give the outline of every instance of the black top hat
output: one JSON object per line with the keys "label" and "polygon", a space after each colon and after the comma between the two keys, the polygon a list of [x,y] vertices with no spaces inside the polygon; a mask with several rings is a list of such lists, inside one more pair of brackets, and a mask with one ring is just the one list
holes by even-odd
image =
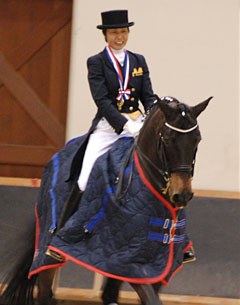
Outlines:
{"label": "black top hat", "polygon": [[102,19],[102,25],[98,25],[97,28],[100,29],[119,28],[129,27],[135,24],[133,23],[135,22],[128,22],[128,11],[126,10],[113,10],[104,12],[101,13]]}

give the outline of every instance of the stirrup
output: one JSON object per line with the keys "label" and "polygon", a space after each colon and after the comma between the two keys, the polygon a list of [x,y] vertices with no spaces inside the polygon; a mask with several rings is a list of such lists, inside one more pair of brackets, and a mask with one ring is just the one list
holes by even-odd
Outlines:
{"label": "stirrup", "polygon": [[46,254],[47,255],[60,262],[63,262],[64,260],[64,259],[61,255],[54,251],[49,249],[47,249]]}
{"label": "stirrup", "polygon": [[183,262],[184,263],[188,263],[196,261],[195,251],[194,251],[193,247],[191,247],[184,253]]}

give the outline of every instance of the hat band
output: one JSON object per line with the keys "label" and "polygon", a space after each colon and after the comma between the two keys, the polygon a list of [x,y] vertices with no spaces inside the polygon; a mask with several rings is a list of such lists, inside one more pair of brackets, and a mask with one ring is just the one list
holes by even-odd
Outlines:
{"label": "hat band", "polygon": [[100,29],[107,29],[116,28],[120,28],[129,27],[134,25],[134,22],[129,22],[129,23],[113,24],[108,24],[98,25],[97,28]]}

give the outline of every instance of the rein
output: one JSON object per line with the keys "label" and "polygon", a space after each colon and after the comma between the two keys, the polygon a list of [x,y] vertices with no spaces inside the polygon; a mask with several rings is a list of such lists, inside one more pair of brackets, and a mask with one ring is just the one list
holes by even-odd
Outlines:
{"label": "rein", "polygon": [[[160,160],[163,165],[163,168],[161,168],[152,161],[142,150],[139,146],[136,138],[120,170],[119,175],[116,180],[117,185],[116,192],[116,199],[121,200],[126,194],[131,182],[133,169],[131,165],[131,168],[126,188],[123,192],[124,173],[128,164],[131,160],[135,150],[140,161],[144,168],[144,170],[149,178],[156,186],[163,194],[167,194],[168,189],[170,184],[170,173],[175,172],[182,172],[191,173],[192,177],[194,172],[195,158],[197,150],[195,152],[191,167],[187,165],[182,164],[177,167],[173,168],[169,168],[167,158],[165,147],[164,137],[160,131],[159,135],[159,139],[157,142],[157,155],[159,156],[161,151],[162,160]],[[182,133],[189,133],[198,128],[198,124],[188,129],[181,129],[174,126],[166,122],[163,124],[168,128],[177,132]],[[163,178],[163,183],[160,182],[158,178],[159,176]],[[155,176],[157,172],[157,177]]]}
{"label": "rein", "polygon": [[133,155],[134,148],[134,144],[133,144],[127,156],[124,161],[123,165],[121,167],[119,175],[116,180],[117,185],[116,192],[116,200],[121,200],[126,194],[130,185],[132,177],[133,172],[133,168],[131,165],[131,169],[130,172],[126,189],[123,191],[124,173],[127,166],[130,160],[131,162],[131,159],[133,163],[133,158],[131,158]]}
{"label": "rein", "polygon": [[[156,187],[156,188],[162,192],[162,194],[166,194],[169,186],[170,184],[170,178],[169,173],[167,170],[163,170],[161,169],[142,151],[136,142],[135,143],[135,150],[139,159],[140,162],[143,166],[144,170],[149,178],[149,179]],[[153,174],[153,172],[149,167],[149,165],[163,178],[164,182],[165,183],[161,183],[157,178],[156,180],[156,174]]]}
{"label": "rein", "polygon": [[133,163],[133,153],[135,150],[137,154],[139,159],[142,164],[147,163],[151,165],[164,179],[165,183],[165,187],[158,181],[156,181],[156,177],[152,172],[147,166],[143,166],[150,180],[154,181],[158,189],[160,189],[163,194],[166,194],[170,179],[169,175],[167,171],[162,170],[151,161],[146,154],[144,154],[137,143],[137,139],[136,138],[127,156],[124,161],[123,165],[121,167],[119,175],[116,180],[117,185],[116,192],[116,200],[120,200],[125,196],[127,192],[131,182],[132,176],[133,167],[131,165],[131,170],[129,176],[127,186],[125,190],[123,191],[124,172],[129,162],[132,161]]}
{"label": "rein", "polygon": [[169,176],[168,171],[165,171],[161,169],[152,162],[150,158],[145,154],[144,154],[140,148],[137,144],[136,142],[135,145],[135,149],[137,153],[140,160],[148,161],[146,162],[148,163],[163,177],[166,182],[169,180]]}
{"label": "rein", "polygon": [[[162,157],[161,163],[163,164],[163,169],[159,168],[141,149],[135,140],[135,149],[140,161],[142,164],[146,173],[153,183],[157,186],[159,190],[161,190],[163,194],[166,194],[170,183],[170,173],[175,172],[185,172],[189,173],[189,172],[193,175],[194,171],[195,159],[197,149],[194,154],[194,158],[191,166],[186,165],[182,164],[177,167],[173,168],[168,167],[167,157],[165,148],[164,138],[160,131],[159,137],[160,136],[157,146],[158,156],[161,148],[162,149],[161,153]],[[198,128],[198,123],[192,127],[188,129],[181,129],[171,125],[165,121],[165,126],[177,132],[184,133],[189,133]],[[163,185],[158,181],[153,173],[149,167],[153,168],[159,175],[164,179],[165,185]]]}

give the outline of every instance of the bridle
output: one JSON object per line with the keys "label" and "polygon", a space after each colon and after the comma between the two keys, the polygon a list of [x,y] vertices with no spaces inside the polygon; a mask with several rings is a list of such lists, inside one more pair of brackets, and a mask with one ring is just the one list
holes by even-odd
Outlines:
{"label": "bridle", "polygon": [[[197,148],[194,153],[194,154],[191,166],[182,164],[177,167],[173,168],[169,168],[168,171],[169,173],[176,172],[182,172],[191,173],[192,177],[194,173],[195,160],[197,151]],[[196,124],[192,127],[188,129],[183,129],[175,127],[166,122],[165,121],[165,126],[166,126],[172,130],[176,131],[177,132],[186,134],[191,132],[198,128],[198,124]],[[163,145],[164,148],[164,138],[161,134],[160,137],[162,141]],[[164,152],[165,158],[166,160],[166,152]]]}
{"label": "bridle", "polygon": [[[172,125],[167,122],[165,122],[161,128],[156,143],[157,156],[159,157],[159,164],[161,164],[161,167],[153,162],[143,151],[138,144],[138,137],[136,137],[133,145],[125,159],[124,163],[121,168],[120,173],[116,180],[117,187],[116,190],[116,199],[118,200],[122,199],[125,195],[130,185],[132,176],[132,171],[130,172],[127,184],[125,191],[123,191],[123,182],[124,172],[127,165],[131,159],[132,155],[136,152],[138,158],[148,178],[156,187],[163,194],[167,194],[170,183],[170,177],[173,172],[179,172],[191,174],[192,177],[194,173],[195,159],[197,149],[195,150],[193,159],[191,165],[182,164],[178,166],[173,168],[169,167],[166,150],[166,146],[164,137],[163,128],[168,128],[176,132],[182,133],[186,134],[191,132],[198,128],[198,124],[195,124],[193,127],[186,129],[179,128]],[[181,115],[184,117],[186,112],[182,109]],[[151,112],[149,112],[145,119],[147,119]],[[163,179],[159,179],[160,176]]]}
{"label": "bridle", "polygon": [[[172,189],[180,178],[182,182],[186,181],[188,183],[194,174],[195,161],[197,150],[197,144],[194,151],[190,151],[192,159],[181,164],[173,164],[178,160],[169,158],[168,151],[170,148],[165,132],[167,128],[178,133],[185,134],[193,132],[194,130],[198,131],[198,137],[201,138],[198,129],[198,125],[196,120],[198,116],[207,106],[212,97],[209,98],[205,101],[193,107],[189,107],[176,99],[171,97],[165,97],[159,98],[156,94],[156,99],[150,108],[146,110],[144,118],[144,125],[140,132],[139,136],[135,140],[124,163],[121,167],[120,173],[115,182],[116,184],[116,199],[122,199],[127,192],[127,190],[131,182],[131,174],[127,171],[129,176],[125,192],[123,192],[123,184],[125,169],[127,165],[131,172],[132,172],[133,163],[129,166],[128,162],[132,159],[135,163],[139,172],[143,173],[147,183],[160,193],[169,196],[168,190],[172,187]],[[169,123],[178,114],[186,118],[186,122],[192,122],[192,127],[184,129]],[[151,138],[152,120],[154,122],[156,134],[152,140]],[[152,156],[147,154],[145,148],[150,149],[154,149],[154,145],[156,145]],[[187,148],[188,143],[185,138],[183,144]],[[155,111],[158,106],[158,112]],[[149,129],[145,126],[150,126]],[[161,123],[159,125],[159,119]]]}
{"label": "bridle", "polygon": [[[169,167],[167,157],[166,150],[166,146],[163,133],[160,130],[159,137],[157,143],[157,155],[161,157],[162,168],[159,168],[142,150],[139,146],[136,139],[134,146],[136,152],[141,163],[144,167],[145,171],[154,184],[157,185],[157,188],[162,190],[163,193],[166,193],[170,180],[171,173],[176,172],[190,173],[193,177],[195,164],[195,160],[197,149],[195,150],[193,160],[191,166],[184,164],[178,166],[173,168]],[[182,133],[189,133],[198,128],[198,124],[196,124],[192,127],[188,129],[184,129],[178,128],[166,122],[163,124],[168,128],[177,132]],[[163,178],[164,185],[158,180],[156,180],[156,172]],[[153,174],[151,169],[154,169],[155,174]]]}
{"label": "bridle", "polygon": [[175,131],[182,133],[188,133],[194,130],[198,127],[198,124],[197,124],[192,127],[188,129],[181,129],[173,126],[166,122],[165,121],[165,125],[169,128]]}

